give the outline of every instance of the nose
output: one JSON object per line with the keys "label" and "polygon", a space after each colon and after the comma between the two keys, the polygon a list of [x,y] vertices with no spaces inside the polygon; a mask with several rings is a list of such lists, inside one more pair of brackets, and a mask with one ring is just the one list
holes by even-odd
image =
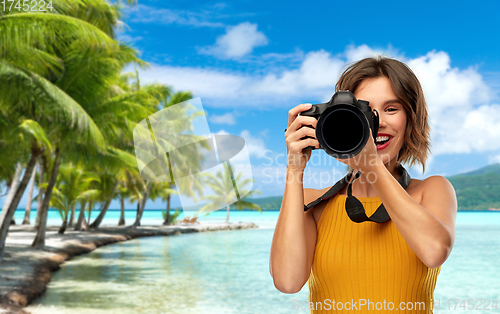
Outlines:
{"label": "nose", "polygon": [[384,116],[379,114],[379,128],[383,128],[386,127],[386,123],[384,118],[382,117]]}

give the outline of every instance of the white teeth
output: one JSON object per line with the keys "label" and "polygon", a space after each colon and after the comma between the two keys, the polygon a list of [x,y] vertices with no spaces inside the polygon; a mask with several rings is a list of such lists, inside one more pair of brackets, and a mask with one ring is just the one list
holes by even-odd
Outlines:
{"label": "white teeth", "polygon": [[385,141],[389,140],[390,137],[388,136],[377,136],[376,141],[379,142]]}

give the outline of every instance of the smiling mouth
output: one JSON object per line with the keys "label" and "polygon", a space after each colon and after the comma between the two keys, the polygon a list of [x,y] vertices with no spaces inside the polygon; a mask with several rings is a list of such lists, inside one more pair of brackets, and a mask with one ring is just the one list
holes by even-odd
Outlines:
{"label": "smiling mouth", "polygon": [[391,140],[392,136],[387,136],[383,135],[385,136],[377,136],[376,140],[375,142],[376,146],[381,146],[385,144]]}

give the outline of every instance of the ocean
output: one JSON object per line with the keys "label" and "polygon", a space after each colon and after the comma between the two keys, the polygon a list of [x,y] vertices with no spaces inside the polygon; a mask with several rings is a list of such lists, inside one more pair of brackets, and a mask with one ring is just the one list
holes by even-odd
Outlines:
{"label": "ocean", "polygon": [[[307,284],[297,294],[283,294],[274,287],[269,271],[269,252],[275,225],[279,212],[231,211],[230,222],[251,221],[259,225],[259,229],[182,234],[177,236],[142,238],[106,246],[66,262],[53,276],[46,293],[26,310],[35,314],[48,313],[222,313],[307,313],[308,289]],[[435,302],[434,313],[447,313],[451,311],[500,313],[500,212],[459,212],[457,217],[455,245],[451,255],[442,267],[437,283],[434,295]],[[160,224],[162,220],[160,211],[145,211],[143,224]],[[199,221],[224,221],[225,211],[217,211]],[[120,211],[111,211],[105,220],[104,224],[117,224]],[[49,224],[59,224],[57,211],[49,214]],[[127,210],[127,224],[133,223],[135,212]],[[16,220],[22,221],[22,211],[16,214]]]}

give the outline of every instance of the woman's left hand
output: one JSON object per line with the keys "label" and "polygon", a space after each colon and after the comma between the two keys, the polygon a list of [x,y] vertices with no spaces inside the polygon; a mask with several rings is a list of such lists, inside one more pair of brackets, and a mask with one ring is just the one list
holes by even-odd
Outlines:
{"label": "woman's left hand", "polygon": [[375,167],[379,164],[380,158],[377,152],[377,149],[370,129],[370,135],[368,140],[365,146],[362,151],[355,156],[347,159],[342,159],[336,158],[336,160],[364,173],[368,173],[374,170]]}

